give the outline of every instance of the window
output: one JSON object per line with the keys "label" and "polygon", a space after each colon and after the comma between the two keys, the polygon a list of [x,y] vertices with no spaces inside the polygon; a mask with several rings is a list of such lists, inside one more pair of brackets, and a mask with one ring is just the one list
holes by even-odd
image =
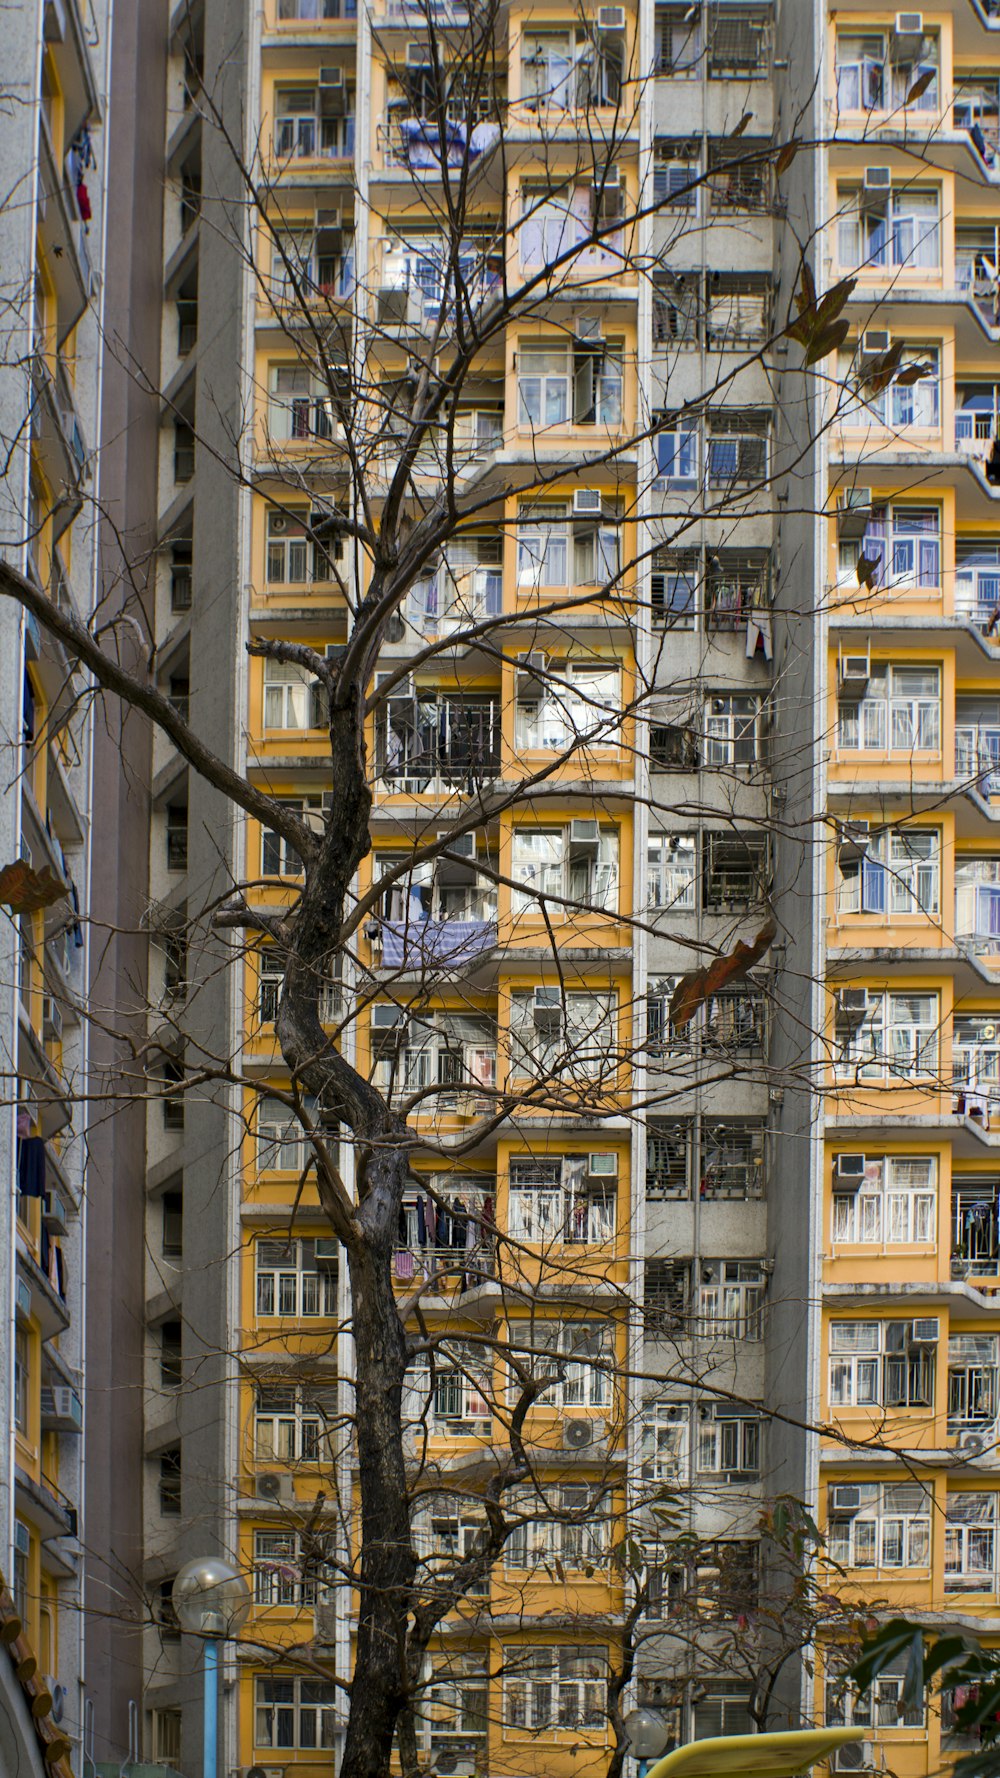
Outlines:
{"label": "window", "polygon": [[898,1156],[885,1157],[864,1155],[864,1179],[841,1179],[835,1157],[832,1237],[835,1243],[869,1243],[883,1245],[933,1244],[936,1239],[937,1201],[936,1163],[933,1157],[921,1158]]}
{"label": "window", "polygon": [[337,1384],[304,1384],[261,1384],[257,1385],[254,1418],[254,1460],[259,1463],[277,1462],[282,1464],[329,1461],[332,1455],[331,1440],[333,1426],[337,1418]]}
{"label": "window", "polygon": [[574,349],[560,341],[545,343],[521,343],[517,352],[519,424],[537,430],[550,426],[596,424],[614,428],[621,425],[623,362],[622,347],[616,343],[580,343]]}
{"label": "window", "polygon": [[646,1133],[646,1157],[645,1188],[647,1200],[654,1202],[675,1198],[687,1198],[690,1194],[689,1174],[692,1142],[692,1125],[688,1122],[670,1123],[650,1117]]}
{"label": "window", "polygon": [[841,700],[839,706],[839,746],[846,750],[911,753],[915,751],[939,752],[941,743],[940,669],[936,667],[904,667],[873,663],[864,697],[858,701]]}
{"label": "window", "polygon": [[[1000,1213],[998,1209],[996,1183],[990,1175],[984,1178],[963,1174],[955,1178],[952,1194],[952,1277],[994,1276],[1000,1269]],[[954,1053],[956,1077],[960,1079],[959,1068],[975,1068],[976,1052],[967,1050],[960,1057],[956,1049]],[[998,1053],[994,1047],[992,1057],[995,1070]],[[957,1044],[959,1022],[955,1019]]]}
{"label": "window", "polygon": [[161,1581],[152,1601],[152,1608],[155,1621],[159,1628],[161,1642],[178,1642],[180,1635],[180,1626],[174,1606],[172,1594],[175,1577],[171,1577]]}
{"label": "window", "polygon": [[714,1475],[725,1481],[755,1478],[760,1474],[761,1424],[758,1414],[725,1403],[701,1406],[698,1410],[695,1452],[695,1475],[703,1476]]}
{"label": "window", "polygon": [[948,1431],[953,1435],[963,1431],[990,1428],[998,1414],[998,1339],[996,1334],[984,1333],[950,1334],[948,1346]]}
{"label": "window", "polygon": [[729,913],[741,911],[757,906],[766,899],[768,883],[768,843],[765,835],[714,833],[704,835],[703,904],[706,911]]}
{"label": "window", "polygon": [[939,1003],[937,994],[882,993],[869,989],[867,1008],[858,1018],[840,995],[838,1002],[838,1038],[837,1071],[841,1076],[858,1080],[890,1078],[908,1080],[916,1074],[933,1074],[938,1065]]}
{"label": "window", "polygon": [[[617,664],[552,663],[543,677],[522,670],[516,674],[515,739],[518,748],[558,751],[572,747],[576,742],[591,739],[593,745],[615,746],[620,738],[621,692],[621,671]],[[610,839],[613,830],[603,829],[605,836]]]}
{"label": "window", "polygon": [[653,1338],[682,1335],[688,1328],[691,1280],[691,1263],[686,1260],[657,1259],[645,1262],[643,1282],[643,1321],[646,1334]]}
{"label": "window", "polygon": [[766,1280],[762,1262],[752,1260],[710,1260],[700,1265],[697,1292],[697,1333],[704,1338],[750,1341],[762,1338],[763,1314]]}
{"label": "window", "polygon": [[617,104],[620,98],[623,64],[622,41],[602,36],[592,36],[582,27],[572,31],[539,31],[528,27],[521,38],[522,94],[525,102],[532,110],[548,106],[562,110]]}
{"label": "window", "polygon": [[703,1622],[723,1622],[752,1613],[759,1605],[759,1546],[751,1540],[722,1539],[702,1544],[692,1550],[688,1560],[665,1559],[666,1552],[647,1546],[650,1569],[650,1592],[648,1614],[651,1618],[677,1618],[687,1614]]}
{"label": "window", "polygon": [[940,908],[940,830],[908,828],[870,833],[863,841],[863,855],[838,861],[840,877],[837,890],[837,914],[875,914],[889,917],[938,915]]}
{"label": "window", "polygon": [[724,1735],[741,1735],[755,1732],[758,1726],[750,1713],[751,1689],[747,1683],[737,1680],[726,1680],[708,1676],[700,1685],[694,1702],[693,1717],[693,1739],[709,1738]]}
{"label": "window", "polygon": [[653,178],[653,203],[689,213],[692,219],[697,215],[702,184],[700,151],[697,142],[675,142],[660,140],[654,145]]}
{"label": "window", "polygon": [[734,5],[725,0],[723,4],[710,4],[708,11],[708,73],[710,78],[751,78],[765,74],[767,69],[772,13],[770,6],[754,6]]}
{"label": "window", "polygon": [[615,1238],[616,1192],[614,1186],[592,1176],[590,1169],[593,1161],[605,1164],[615,1158],[611,1153],[592,1156],[587,1154],[548,1158],[514,1157],[510,1160],[508,1230],[511,1240],[532,1243],[607,1243]]}
{"label": "window", "polygon": [[[830,1490],[829,1552],[831,1560],[849,1568],[929,1568],[931,1558],[930,1521],[932,1496],[923,1486],[909,1483],[862,1483],[845,1487],[834,1485]],[[859,1503],[848,1511],[840,1505],[846,1494]]]}
{"label": "window", "polygon": [[646,900],[648,907],[674,912],[695,911],[697,904],[697,836],[682,834],[650,834],[647,844]]}
{"label": "window", "polygon": [[259,1237],[255,1243],[256,1309],[258,1318],[282,1317],[307,1318],[320,1316],[335,1317],[337,1312],[337,1264],[316,1261],[316,1239],[297,1238],[282,1239]]}
{"label": "window", "polygon": [[524,1515],[524,1522],[515,1525],[504,1547],[504,1567],[508,1570],[533,1570],[546,1567],[558,1576],[560,1570],[598,1569],[606,1563],[608,1554],[606,1505],[585,1483],[559,1486],[543,1485],[541,1490],[527,1489],[514,1493],[504,1505],[507,1516]]}
{"label": "window", "polygon": [[955,933],[960,939],[972,941],[977,952],[991,953],[1000,948],[1000,858],[969,858],[955,860]]}
{"label": "window", "polygon": [[830,1400],[833,1407],[879,1406],[884,1407],[933,1407],[935,1346],[915,1340],[913,1321],[874,1321],[837,1321],[830,1324]]}
{"label": "window", "polygon": [[312,1607],[327,1600],[327,1590],[323,1584],[327,1540],[313,1530],[306,1539],[290,1530],[254,1530],[254,1600],[258,1607]]}
{"label": "window", "polygon": [[705,703],[705,765],[712,768],[751,766],[758,761],[761,751],[761,700],[752,694],[718,694],[710,697]]}
{"label": "window", "polygon": [[[551,266],[561,259],[570,267],[611,266],[619,263],[617,236],[607,231],[609,224],[614,221],[614,213],[602,216],[600,200],[595,212],[595,187],[580,183],[566,192],[553,192],[550,187],[523,186],[521,191],[520,256],[522,266]],[[604,208],[607,213],[621,188],[611,186],[610,175],[604,187]],[[591,241],[596,228],[603,231],[601,243]]]}
{"label": "window", "polygon": [[660,1401],[645,1409],[642,1423],[641,1474],[643,1482],[684,1485],[687,1480],[690,1420],[690,1408],[687,1404]]}
{"label": "window", "polygon": [[183,1195],[179,1190],[164,1191],[161,1201],[161,1214],[162,1246],[164,1255],[171,1258],[180,1257],[183,1252]]}
{"label": "window", "polygon": [[179,1387],[183,1381],[182,1360],[182,1322],[178,1319],[171,1319],[160,1324],[159,1335],[160,1361],[159,1360],[160,1382],[164,1387],[173,1388]]}
{"label": "window", "polygon": [[941,508],[898,504],[875,504],[861,541],[842,540],[839,545],[838,585],[843,589],[858,589],[857,564],[861,554],[877,564],[873,583],[880,588],[939,588],[941,584]]}
{"label": "window", "polygon": [[18,1432],[27,1438],[30,1430],[30,1338],[26,1329],[18,1325],[15,1332],[14,1351],[14,1423]]}
{"label": "window", "polygon": [[265,729],[305,730],[319,725],[318,701],[319,683],[306,669],[294,664],[266,659],[264,665],[263,698],[263,717]]}
{"label": "window", "polygon": [[[583,905],[583,909],[617,912],[619,835],[617,829],[602,827],[591,838],[589,822],[586,841],[574,839],[574,829],[536,830],[519,826],[514,829],[512,845],[512,875],[516,884],[523,884],[525,888],[512,890],[512,913],[545,916],[552,919],[572,918],[578,909],[560,906],[560,898]],[[549,896],[556,898],[554,905],[547,902]]]}
{"label": "window", "polygon": [[[486,617],[499,615],[503,606],[502,537],[468,535],[450,542],[446,559],[411,588],[409,603],[409,620],[424,632],[438,634],[467,626]],[[488,417],[481,413],[476,417],[482,421]]]}
{"label": "window", "polygon": [[[608,1324],[535,1319],[508,1323],[508,1342],[521,1367],[539,1378],[551,1378],[538,1400],[543,1406],[560,1410],[571,1407],[606,1410],[611,1404],[611,1370],[614,1360]],[[511,1367],[508,1393],[512,1401],[517,1401],[522,1384]]]}
{"label": "window", "polygon": [[[437,1582],[447,1583],[458,1563],[481,1553],[488,1534],[487,1518],[473,1503],[458,1496],[444,1493],[430,1497],[424,1496],[414,1509],[413,1522],[414,1547],[423,1567],[423,1580],[433,1585]],[[488,1568],[467,1590],[470,1595],[481,1596],[489,1594],[490,1576]]]}
{"label": "window", "polygon": [[313,540],[312,528],[325,515],[281,511],[272,508],[268,510],[266,552],[266,579],[268,586],[302,584],[330,579],[330,557],[323,545]]}
{"label": "window", "polygon": [[759,411],[721,410],[708,416],[707,465],[709,486],[715,490],[762,483],[767,477],[770,416]]}
{"label": "window", "polygon": [[749,1119],[707,1120],[703,1121],[698,1195],[704,1200],[751,1199],[762,1195],[763,1186],[765,1125],[759,1120]]}
{"label": "window", "polygon": [[657,7],[655,19],[655,72],[676,77],[691,77],[698,73],[702,56],[700,11],[695,11],[690,5],[681,3]]}
{"label": "window", "polygon": [[616,993],[553,989],[514,990],[511,997],[510,1040],[513,1071],[537,1076],[545,1073],[598,1075],[613,1069],[617,1059],[617,1025],[618,997]]}
{"label": "window", "polygon": [[572,1646],[544,1647],[520,1644],[503,1647],[503,1708],[505,1725],[510,1729],[543,1731],[603,1728],[606,1722],[608,1651],[606,1647],[581,1648]]}
{"label": "window", "polygon": [[880,34],[869,34],[838,32],[836,39],[835,70],[838,109],[843,111],[880,110],[884,103],[885,38]]}
{"label": "window", "polygon": [[490,1354],[480,1345],[449,1338],[446,1344],[439,1344],[434,1352],[432,1364],[424,1357],[412,1367],[404,1384],[403,1423],[411,1427],[429,1425],[429,1430],[439,1435],[483,1436],[489,1432],[492,1387]]}
{"label": "window", "polygon": [[838,194],[840,217],[838,233],[838,256],[844,268],[870,267],[882,269],[935,270],[940,267],[940,191],[936,188],[909,186],[881,197],[854,189],[841,188]]}
{"label": "window", "polygon": [[166,820],[166,855],[168,871],[183,871],[187,869],[188,859],[188,812],[187,805],[168,805]]}
{"label": "window", "polygon": [[181,1449],[178,1445],[160,1454],[159,1462],[158,1503],[161,1516],[180,1516],[182,1508],[182,1482]]}
{"label": "window", "polygon": [[[261,874],[266,877],[278,876],[297,877],[302,875],[302,863],[290,842],[273,830],[262,827],[261,834],[262,851]],[[280,798],[282,806],[308,820],[319,818],[323,807],[323,800],[320,796],[297,798]]]}
{"label": "window", "polygon": [[338,229],[321,228],[315,231],[310,229],[276,230],[271,243],[269,294],[274,305],[278,307],[319,297],[350,297],[354,280],[353,242]]}
{"label": "window", "polygon": [[688,771],[696,769],[699,763],[698,739],[690,725],[674,724],[669,725],[653,723],[649,731],[649,754],[653,771],[683,770]]}
{"label": "window", "polygon": [[451,1651],[446,1655],[435,1655],[436,1666],[430,1673],[426,1689],[417,1705],[418,1727],[423,1744],[441,1771],[449,1764],[456,1765],[459,1757],[467,1758],[478,1772],[484,1767],[488,1730],[488,1697],[489,1677],[487,1657],[478,1651]]}
{"label": "window", "polygon": [[906,1656],[888,1666],[873,1683],[870,1689],[859,1695],[853,1686],[846,1683],[843,1675],[828,1667],[825,1685],[826,1703],[826,1721],[829,1726],[882,1727],[924,1727],[925,1713],[923,1701],[903,1707],[903,1698],[906,1681]]}
{"label": "window", "polygon": [[156,1762],[179,1768],[181,1756],[181,1731],[182,1715],[180,1709],[156,1709],[151,1712],[152,1746],[152,1758]]}
{"label": "window", "polygon": [[653,554],[650,581],[651,619],[653,626],[671,629],[693,629],[695,621],[700,565],[698,553],[658,550]]}
{"label": "window", "polygon": [[699,474],[699,436],[697,426],[688,421],[679,422],[667,414],[657,419],[654,437],[657,479],[668,487],[691,488],[696,485]]}
{"label": "window", "polygon": [[356,0],[278,0],[278,22],[304,21],[327,21],[357,17]]}
{"label": "window", "polygon": [[[257,1166],[259,1171],[289,1171],[300,1173],[312,1162],[312,1148],[303,1126],[293,1108],[271,1094],[259,1099],[256,1116]],[[304,1099],[304,1109],[317,1129],[317,1134],[329,1144],[335,1146],[337,1138],[337,1124],[324,1117],[311,1095]]]}
{"label": "window", "polygon": [[379,769],[381,777],[397,790],[430,791],[436,786],[469,790],[494,778],[499,770],[500,699],[443,694],[432,690],[415,690],[412,685],[399,685],[385,700],[379,722]]}
{"label": "window", "polygon": [[716,271],[706,275],[705,328],[707,346],[715,350],[740,346],[759,346],[765,342],[770,332],[772,285],[768,275],[755,273],[731,273]]}
{"label": "window", "polygon": [[330,440],[334,436],[335,425],[329,391],[306,365],[275,365],[270,370],[270,396],[268,410],[268,437],[272,443],[302,443],[314,439]]}
{"label": "window", "polygon": [[898,429],[909,428],[937,429],[940,424],[940,352],[937,346],[919,346],[909,343],[902,368],[909,374],[918,371],[922,373],[916,381],[901,382],[895,377],[886,388],[874,389],[867,380],[864,368],[857,370],[854,354],[851,350],[839,354],[838,377],[845,394],[839,417],[843,426],[852,430],[877,425]]}
{"label": "window", "polygon": [[773,188],[771,163],[773,152],[770,143],[757,143],[744,136],[736,146],[718,141],[709,141],[708,183],[712,196],[713,211],[720,212],[763,213],[770,208]]}
{"label": "window", "polygon": [[971,1491],[949,1491],[947,1500],[944,1571],[946,1592],[995,1592],[997,1585],[996,1514],[997,1492]]}
{"label": "window", "polygon": [[255,1680],[255,1746],[262,1749],[333,1749],[338,1716],[338,1688],[334,1683],[302,1678],[282,1678],[269,1675]]}

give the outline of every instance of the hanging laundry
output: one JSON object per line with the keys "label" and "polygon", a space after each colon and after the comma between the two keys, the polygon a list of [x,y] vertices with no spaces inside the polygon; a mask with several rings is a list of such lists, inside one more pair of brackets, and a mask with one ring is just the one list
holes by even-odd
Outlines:
{"label": "hanging laundry", "polygon": [[466,1206],[464,1200],[460,1197],[455,1197],[452,1202],[452,1214],[451,1247],[464,1249],[466,1240]]}
{"label": "hanging laundry", "polygon": [[417,1237],[418,1245],[422,1248],[427,1247],[427,1231],[425,1205],[425,1200],[422,1194],[417,1197],[416,1204]]}
{"label": "hanging laundry", "polygon": [[395,1255],[395,1274],[398,1279],[410,1280],[414,1277],[415,1267],[414,1254],[407,1249],[398,1249]]}

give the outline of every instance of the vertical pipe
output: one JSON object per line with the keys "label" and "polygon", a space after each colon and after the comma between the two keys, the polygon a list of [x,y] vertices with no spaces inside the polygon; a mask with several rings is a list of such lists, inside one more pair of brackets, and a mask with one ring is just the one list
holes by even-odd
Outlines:
{"label": "vertical pipe", "polygon": [[204,1644],[204,1718],[203,1778],[217,1778],[218,1712],[218,1687],[219,1643],[214,1637],[206,1637]]}

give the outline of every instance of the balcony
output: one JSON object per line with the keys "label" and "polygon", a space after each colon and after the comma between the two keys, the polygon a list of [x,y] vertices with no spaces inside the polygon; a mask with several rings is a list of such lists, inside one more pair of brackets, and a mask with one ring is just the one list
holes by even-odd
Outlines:
{"label": "balcony", "polygon": [[447,117],[442,128],[437,120],[415,115],[407,109],[408,101],[403,100],[403,108],[393,109],[391,104],[385,119],[378,127],[377,139],[383,165],[387,170],[402,169],[408,172],[440,172],[443,164],[453,168],[471,166],[499,142],[501,131],[496,115],[497,106],[490,104],[487,115],[472,123],[466,117]]}
{"label": "balcony", "polygon": [[954,603],[956,615],[972,624],[991,638],[997,639],[997,627],[1000,620],[1000,562],[992,564],[959,563],[956,567],[954,589]]}
{"label": "balcony", "polygon": [[390,697],[381,728],[378,773],[383,790],[390,794],[408,793],[430,795],[464,791],[471,794],[495,780],[500,774],[500,699],[406,694],[401,689]]}

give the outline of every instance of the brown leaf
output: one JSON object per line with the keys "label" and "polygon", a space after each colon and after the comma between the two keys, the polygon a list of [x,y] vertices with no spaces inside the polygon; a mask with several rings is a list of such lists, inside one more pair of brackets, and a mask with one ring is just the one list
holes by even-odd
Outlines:
{"label": "brown leaf", "polygon": [[857,284],[857,278],[846,278],[841,280],[827,291],[817,306],[816,317],[817,325],[825,325],[833,321],[841,312]]}
{"label": "brown leaf", "polygon": [[875,577],[881,562],[881,556],[870,557],[862,553],[858,559],[856,570],[858,584],[867,586],[869,590],[873,590]]}
{"label": "brown leaf", "polygon": [[739,941],[732,952],[714,960],[710,965],[682,976],[676,986],[670,1002],[670,1021],[675,1031],[683,1030],[697,1010],[709,996],[732,981],[741,977],[756,963],[769,947],[776,935],[777,928],[774,920],[769,920],[750,944]]}
{"label": "brown leaf", "polygon": [[734,140],[743,134],[752,120],[753,112],[746,111],[730,134],[730,140]]}
{"label": "brown leaf", "polygon": [[903,104],[907,106],[913,103],[925,93],[936,77],[936,68],[927,68],[916,80],[907,93]]}
{"label": "brown leaf", "polygon": [[47,865],[39,872],[20,858],[0,868],[0,904],[6,905],[16,914],[33,912],[50,906],[69,893],[66,886]]}
{"label": "brown leaf", "polygon": [[803,314],[785,329],[785,335],[795,340],[804,346],[808,345],[812,335],[814,323],[810,316]]}
{"label": "brown leaf", "polygon": [[775,170],[778,175],[783,174],[793,163],[800,145],[796,139],[792,138],[783,146],[775,160]]}
{"label": "brown leaf", "polygon": [[802,297],[800,301],[800,307],[814,308],[816,304],[816,287],[809,263],[803,259],[801,271],[801,285]]}
{"label": "brown leaf", "polygon": [[898,386],[908,386],[920,381],[932,371],[933,367],[926,363],[912,363],[898,373],[894,380]]}
{"label": "brown leaf", "polygon": [[804,365],[808,366],[827,356],[842,345],[848,334],[850,323],[847,319],[840,319],[821,329],[810,340],[804,359]]}

